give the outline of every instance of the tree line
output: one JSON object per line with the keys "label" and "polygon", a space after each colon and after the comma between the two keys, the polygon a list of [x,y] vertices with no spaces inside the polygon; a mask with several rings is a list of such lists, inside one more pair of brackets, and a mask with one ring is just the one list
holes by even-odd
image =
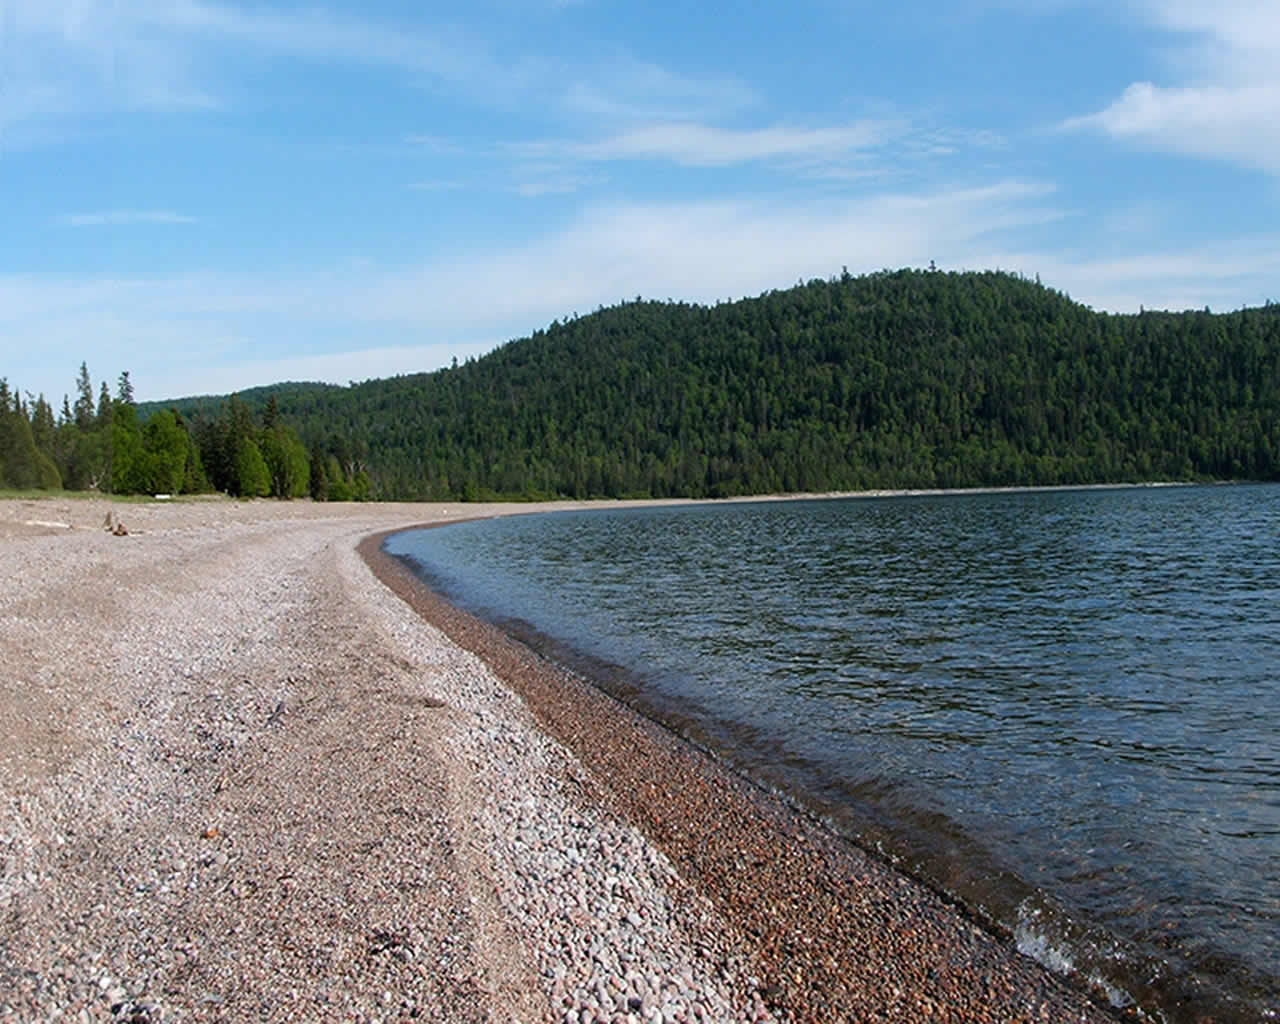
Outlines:
{"label": "tree line", "polygon": [[[1007,273],[905,270],[811,281],[746,300],[710,306],[639,299],[564,320],[450,369],[351,385],[284,384],[227,398],[207,397],[140,407],[141,441],[124,456],[129,466],[146,467],[161,441],[145,432],[165,412],[190,441],[207,486],[233,493],[311,493],[315,498],[422,499],[666,496],[712,497],[754,493],[899,488],[1074,484],[1151,480],[1280,479],[1280,307],[1271,305],[1218,314],[1207,311],[1100,314],[1037,282]],[[79,437],[93,430],[79,421],[80,401],[55,418],[42,399],[25,403],[9,395],[9,417],[27,422],[36,455],[17,460],[71,486],[96,486],[68,457],[76,445],[56,440],[72,420]]]}
{"label": "tree line", "polygon": [[0,378],[0,485],[15,488],[65,489],[123,493],[176,493],[209,489],[190,435],[177,412],[167,411],[151,416],[145,424],[140,423],[127,370],[120,375],[116,397],[111,396],[104,381],[96,399],[86,364],[81,364],[74,405],[64,396],[60,414],[56,416],[44,395],[23,399],[20,390],[11,390],[6,378]]}
{"label": "tree line", "polygon": [[1101,314],[1044,285],[1012,274],[904,270],[816,280],[747,300],[710,306],[637,300],[565,320],[459,366],[338,388],[296,385],[276,392],[281,413],[309,446],[329,448],[363,468],[376,498],[701,497],[800,491],[1101,483],[1151,480],[1280,479],[1280,306],[1224,312]]}
{"label": "tree line", "polygon": [[173,408],[156,408],[141,418],[128,371],[121,372],[114,397],[103,381],[96,402],[87,365],[81,363],[74,405],[64,396],[61,412],[56,416],[44,395],[24,397],[0,377],[0,486],[19,489],[84,490],[121,494],[193,494],[218,490],[241,497],[298,497],[308,493],[310,470],[308,455],[293,429],[280,422],[275,403],[266,403],[259,418],[234,396],[222,404],[218,415],[195,423]]}

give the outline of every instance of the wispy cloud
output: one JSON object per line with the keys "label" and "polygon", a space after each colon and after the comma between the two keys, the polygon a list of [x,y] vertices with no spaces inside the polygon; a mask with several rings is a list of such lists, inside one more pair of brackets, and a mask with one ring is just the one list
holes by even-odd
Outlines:
{"label": "wispy cloud", "polygon": [[458,179],[446,179],[424,180],[409,183],[407,187],[412,190],[426,192],[440,192],[459,191],[474,186],[474,179]]}
{"label": "wispy cloud", "polygon": [[[1280,275],[1280,241],[1269,238],[1159,249],[1144,243],[1076,255],[1041,248],[1041,226],[1064,218],[1055,189],[1041,182],[1007,181],[980,188],[948,188],[845,200],[734,200],[642,203],[615,202],[586,205],[564,226],[522,243],[493,241],[403,270],[361,265],[343,273],[192,274],[86,278],[30,274],[0,278],[0,334],[13,344],[5,369],[12,383],[57,395],[69,390],[76,366],[86,357],[95,373],[132,369],[142,398],[159,398],[245,387],[286,379],[348,380],[427,370],[530,332],[554,319],[637,295],[708,302],[751,295],[804,278],[936,262],[944,268],[1002,268],[1036,275],[1096,308],[1135,312],[1138,306],[1231,308],[1264,300]],[[62,374],[45,382],[35,367],[64,366]],[[118,353],[126,353],[131,365],[117,367]]]}
{"label": "wispy cloud", "polygon": [[791,158],[834,158],[879,144],[904,130],[900,121],[864,121],[821,127],[775,125],[760,129],[730,130],[688,120],[640,125],[596,142],[547,141],[513,145],[513,152],[526,157],[558,157],[599,162],[622,160],[662,160],[695,167],[721,167],[735,164]]}
{"label": "wispy cloud", "polygon": [[1147,80],[1132,83],[1105,109],[1064,122],[1067,130],[1094,129],[1116,138],[1159,150],[1219,159],[1280,174],[1280,137],[1273,126],[1280,120],[1280,8],[1250,0],[1149,0],[1138,8],[1157,27],[1172,34],[1179,44],[1168,54],[1171,71],[1181,81],[1163,86]]}
{"label": "wispy cloud", "polygon": [[59,224],[72,227],[123,226],[148,224],[163,225],[181,225],[198,223],[196,218],[166,210],[112,210],[104,211],[61,215],[57,220]]}
{"label": "wispy cloud", "polygon": [[722,74],[690,75],[621,54],[613,54],[606,60],[570,66],[560,65],[556,69],[554,77],[565,82],[558,99],[569,113],[609,122],[638,122],[684,118],[697,119],[722,116],[756,106],[760,98],[748,84],[735,77]]}
{"label": "wispy cloud", "polygon": [[191,0],[78,0],[71,4],[37,0],[0,0],[0,63],[6,80],[0,94],[0,127],[49,116],[81,116],[108,111],[182,111],[222,109],[237,92],[235,76],[247,58],[280,57],[334,65],[354,64],[410,73],[479,91],[512,89],[523,80],[519,66],[497,61],[483,46],[455,30],[416,23],[398,24],[334,13],[321,7],[270,8]]}
{"label": "wispy cloud", "polygon": [[1217,313],[1257,304],[1280,297],[1275,281],[1280,280],[1280,241],[1271,236],[1259,236],[1192,243],[1178,248],[1141,246],[1105,254],[1046,251],[1035,254],[1013,253],[1005,257],[1007,267],[1033,267],[1048,283],[1097,308],[1121,312],[1137,312],[1140,308],[1182,310],[1209,307]]}
{"label": "wispy cloud", "polygon": [[[975,266],[1003,234],[1057,215],[1045,186],[1014,182],[983,189],[962,189],[848,202],[785,203],[757,201],[606,203],[588,206],[562,228],[521,244],[493,241],[404,271],[372,267],[315,275],[204,273],[119,277],[0,276],[0,332],[18,354],[5,369],[22,386],[58,394],[69,386],[60,378],[44,383],[28,371],[38,365],[75,366],[94,353],[123,353],[151,376],[171,382],[168,395],[209,389],[210,366],[257,367],[265,376],[253,382],[313,375],[317,357],[375,347],[438,351],[440,362],[483,343],[522,335],[574,310],[585,311],[637,294],[708,301],[751,294],[803,277],[831,275],[845,265],[861,270],[901,264],[972,260]],[[418,362],[377,373],[430,369]],[[363,378],[375,372],[368,367],[346,373]],[[283,354],[291,347],[302,354],[293,362]],[[40,359],[24,362],[23,352],[40,352]]]}
{"label": "wispy cloud", "polygon": [[417,133],[406,136],[404,141],[408,144],[418,148],[425,153],[442,156],[458,156],[467,154],[467,148],[457,141],[443,136],[425,133]]}
{"label": "wispy cloud", "polygon": [[496,338],[479,343],[455,344],[445,341],[434,344],[351,349],[316,355],[301,355],[270,359],[251,360],[223,365],[214,364],[202,365],[198,356],[194,366],[169,367],[133,375],[135,387],[144,386],[147,392],[138,396],[144,400],[178,398],[196,394],[228,394],[271,383],[287,381],[315,381],[338,384],[430,371],[444,366],[453,358],[463,359],[484,354],[506,339]]}
{"label": "wispy cloud", "polygon": [[608,182],[608,177],[600,175],[586,175],[552,172],[538,175],[532,175],[512,186],[511,191],[524,198],[535,198],[551,195],[567,195]]}
{"label": "wispy cloud", "polygon": [[415,26],[391,25],[340,15],[319,7],[272,9],[257,6],[248,8],[191,0],[153,0],[144,6],[138,22],[195,38],[233,42],[276,54],[333,61],[344,61],[383,65],[433,73],[449,79],[468,79],[486,70],[487,60],[478,68],[474,63],[482,55],[452,32]]}
{"label": "wispy cloud", "polygon": [[[569,193],[609,181],[597,168],[610,163],[664,162],[684,167],[713,169],[750,164],[770,164],[804,172],[805,176],[849,180],[873,173],[859,163],[891,143],[903,140],[911,125],[905,120],[871,119],[818,126],[775,124],[760,128],[730,129],[690,120],[642,123],[600,138],[579,140],[561,138],[471,146],[433,135],[409,136],[405,141],[435,156],[472,158],[507,166],[489,176],[490,185],[508,176],[510,183],[500,187],[526,197]],[[429,190],[458,186],[461,179],[444,178],[420,182],[411,187]],[[933,147],[931,135],[912,144]]]}
{"label": "wispy cloud", "polygon": [[[470,32],[423,16],[393,20],[338,12],[322,6],[277,7],[194,0],[78,0],[72,5],[39,0],[0,0],[0,62],[5,80],[0,95],[0,129],[32,119],[88,115],[105,111],[186,111],[226,109],[244,95],[237,77],[247,62],[270,57],[310,62],[330,68],[348,65],[400,73],[405,82],[443,86],[485,106],[506,109],[534,107],[566,116],[625,121],[683,116],[717,116],[749,106],[757,99],[749,87],[728,74],[684,74],[618,51],[594,60],[502,52]],[[440,145],[423,135],[419,143]]]}

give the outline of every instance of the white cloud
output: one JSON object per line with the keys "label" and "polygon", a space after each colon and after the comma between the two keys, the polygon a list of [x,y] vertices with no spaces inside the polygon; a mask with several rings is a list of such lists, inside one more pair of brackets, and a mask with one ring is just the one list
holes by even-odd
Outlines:
{"label": "white cloud", "polygon": [[58,217],[58,223],[74,227],[99,226],[124,226],[146,224],[177,225],[197,223],[196,218],[165,210],[112,210],[86,213],[68,214]]}
{"label": "white cloud", "polygon": [[[246,61],[282,58],[334,65],[356,65],[403,73],[407,81],[439,82],[477,102],[500,108],[529,107],[616,121],[681,116],[720,116],[756,102],[752,91],[730,75],[687,75],[618,52],[596,60],[565,60],[496,52],[488,43],[454,26],[415,18],[396,22],[334,11],[321,5],[278,7],[197,0],[0,0],[0,62],[5,86],[0,91],[0,129],[53,117],[79,117],[110,111],[188,111],[226,108],[240,92],[236,76]],[[430,145],[430,135],[417,140]]]}
{"label": "white cloud", "polygon": [[481,91],[514,89],[524,80],[520,66],[497,62],[482,47],[454,31],[417,24],[389,24],[333,13],[321,7],[272,8],[188,0],[78,0],[71,4],[44,0],[0,0],[0,62],[5,82],[0,94],[0,128],[49,117],[84,116],[107,111],[180,111],[220,109],[236,90],[233,77],[244,58],[281,57],[335,64],[359,64],[412,73]]}
{"label": "white cloud", "polygon": [[0,59],[5,87],[0,92],[0,129],[30,119],[99,113],[108,110],[186,110],[215,108],[219,102],[199,85],[192,74],[192,55],[176,50],[168,39],[142,30],[148,16],[148,3],[83,0],[71,4],[34,0],[0,0]]}
{"label": "white cloud", "polygon": [[364,266],[321,274],[193,274],[85,278],[36,274],[0,276],[0,335],[12,346],[3,369],[14,386],[47,393],[54,402],[72,388],[76,366],[86,359],[92,372],[113,378],[122,369],[131,369],[140,397],[149,399],[241,389],[287,379],[355,380],[429,370],[544,326],[552,320],[636,296],[709,302],[746,296],[816,277],[930,263],[954,269],[998,267],[1033,275],[1095,308],[1128,311],[1146,308],[1235,308],[1273,298],[1280,275],[1280,240],[1268,238],[1160,249],[1111,237],[1107,255],[1067,255],[1038,247],[1039,227],[1062,218],[1054,189],[1041,183],[1011,181],[980,188],[957,188],[856,199],[794,202],[736,200],[652,203],[605,203],[586,207],[569,225],[523,244],[479,246],[406,271]]}
{"label": "white cloud", "polygon": [[141,376],[131,373],[136,395],[143,401],[186,397],[198,394],[228,394],[268,384],[289,381],[314,381],[339,384],[431,371],[447,365],[452,358],[464,359],[491,351],[506,338],[460,345],[445,342],[415,346],[386,346],[314,355],[286,356],[274,359],[252,360],[227,364],[196,364],[154,372],[145,370]]}
{"label": "white cloud", "polygon": [[[986,266],[986,254],[1006,232],[1056,217],[1044,186],[1013,182],[985,188],[798,205],[743,201],[603,204],[587,208],[569,226],[522,245],[491,244],[404,272],[365,267],[314,275],[198,273],[141,277],[0,276],[0,334],[14,349],[4,368],[13,384],[59,396],[68,390],[81,359],[96,373],[131,369],[141,398],[215,391],[214,381],[234,381],[235,388],[318,375],[340,380],[427,369],[502,339],[521,336],[558,318],[636,295],[715,302],[838,272],[843,264],[858,271],[930,261]],[[362,362],[355,353],[380,353]]]}
{"label": "white cloud", "polygon": [[[1200,57],[1217,57],[1209,71],[1212,75],[1245,80],[1258,75],[1274,78],[1278,70],[1262,58],[1273,56],[1280,41],[1280,10],[1275,5],[1255,0],[1146,0],[1139,6],[1153,22],[1171,31],[1193,35],[1193,55]],[[1242,62],[1234,61],[1235,56],[1258,58]]]}
{"label": "white cloud", "polygon": [[637,160],[666,160],[686,166],[713,167],[785,158],[831,159],[879,144],[902,131],[901,123],[884,121],[864,121],[818,128],[778,125],[752,130],[728,130],[688,121],[643,124],[597,142],[545,142],[524,144],[512,147],[517,153],[528,156],[560,156],[590,161]]}
{"label": "white cloud", "polygon": [[524,198],[537,198],[550,195],[563,195],[575,193],[584,189],[600,185],[608,180],[603,176],[552,172],[527,177],[510,188],[512,192]]}
{"label": "white cloud", "polygon": [[[541,140],[476,147],[469,155],[488,159],[515,160],[513,191],[528,196],[571,192],[607,180],[598,174],[572,170],[583,165],[617,162],[663,161],[687,167],[716,168],[755,163],[778,163],[814,175],[845,178],[867,176],[867,168],[853,168],[850,161],[861,161],[867,154],[905,136],[907,122],[890,120],[865,120],[814,127],[780,124],[754,129],[724,129],[694,120],[641,123],[590,142],[565,139]],[[434,136],[409,136],[408,141],[435,155],[460,155],[467,152],[463,146]],[[431,189],[441,185],[428,180],[419,187]]]}
{"label": "white cloud", "polygon": [[1118,99],[1102,112],[1066,122],[1068,128],[1097,126],[1111,136],[1182,154],[1221,159],[1280,173],[1280,137],[1272,128],[1280,119],[1280,84],[1162,88],[1146,82],[1130,85]]}
{"label": "white cloud", "polygon": [[487,69],[474,66],[479,54],[437,30],[430,32],[403,26],[387,26],[336,14],[319,7],[273,10],[259,6],[248,8],[190,0],[149,3],[140,13],[139,23],[197,38],[214,39],[252,46],[276,54],[330,61],[338,60],[384,65],[434,73],[450,79],[467,79]]}
{"label": "white cloud", "polygon": [[1104,110],[1064,122],[1067,129],[1098,129],[1112,137],[1171,152],[1218,159],[1280,173],[1280,137],[1273,126],[1280,120],[1280,9],[1276,5],[1237,0],[1152,0],[1139,8],[1155,26],[1173,34],[1180,44],[1170,55],[1170,66],[1185,80],[1175,85],[1158,85],[1149,81],[1135,82]]}
{"label": "white cloud", "polygon": [[1140,308],[1177,310],[1198,309],[1208,306],[1217,313],[1280,298],[1280,241],[1269,236],[1189,244],[1182,248],[1132,249],[1114,255],[1074,257],[1055,252],[1009,256],[1007,265],[1028,267],[1041,274],[1045,283],[1097,308],[1120,312],[1137,312]]}
{"label": "white cloud", "polygon": [[566,82],[558,99],[572,115],[586,114],[603,121],[650,121],[685,118],[698,119],[723,115],[754,106],[759,100],[753,89],[736,78],[724,75],[686,75],[652,63],[616,54],[605,60],[587,64],[585,73],[581,64],[557,67],[554,77]]}

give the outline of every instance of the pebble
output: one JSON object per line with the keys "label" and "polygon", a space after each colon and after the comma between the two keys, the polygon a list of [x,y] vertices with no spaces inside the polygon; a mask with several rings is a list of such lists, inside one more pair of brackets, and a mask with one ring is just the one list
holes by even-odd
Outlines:
{"label": "pebble", "polygon": [[[23,953],[36,977],[28,991],[2,996],[14,1019],[94,1019],[105,998],[149,1019],[408,1019],[416,1008],[432,1007],[430,1019],[517,1019],[496,1006],[499,970],[471,935],[483,925],[524,956],[521,1020],[587,1024],[769,1021],[776,1018],[757,990],[782,976],[765,968],[762,943],[738,927],[725,908],[749,915],[760,897],[739,874],[715,905],[681,873],[688,861],[665,852],[635,820],[653,806],[685,808],[686,794],[670,777],[640,801],[637,815],[596,797],[610,784],[536,726],[529,705],[477,658],[442,638],[369,574],[351,544],[398,514],[375,508],[321,521],[294,514],[289,530],[267,521],[284,507],[250,502],[265,519],[181,535],[140,528],[140,545],[97,552],[89,539],[62,536],[43,567],[69,596],[83,585],[85,564],[110,582],[117,632],[92,652],[83,683],[115,708],[74,769],[38,797],[0,800],[0,837],[17,836],[0,884],[7,905],[38,881],[50,904],[29,931],[38,941]],[[344,790],[364,795],[395,789],[398,815],[387,814],[386,845],[361,844],[356,865],[337,860],[367,809],[351,800],[318,806],[297,774],[317,768],[355,773]],[[446,795],[461,805],[440,813],[440,832],[467,867],[459,876],[418,877],[413,843],[429,841],[435,809],[418,800],[420,768],[438,763],[458,771]],[[427,695],[440,706],[389,704],[407,743],[391,730],[379,742],[337,726],[373,720],[363,711],[388,693]],[[272,854],[295,834],[306,838],[306,859],[332,891],[313,892],[306,879],[268,871]],[[263,758],[312,717],[326,715],[334,727],[302,760]],[[79,627],[38,621],[33,650],[49,665],[78,663],[54,647]],[[887,994],[911,986],[908,966],[893,962],[873,995],[881,1009],[907,1011]],[[784,855],[785,845],[774,840],[742,852],[744,866]],[[293,916],[294,928],[272,928],[269,914],[323,908]],[[0,544],[0,578],[19,578],[8,551]],[[78,887],[73,851],[98,882]],[[417,935],[432,914],[444,915],[425,943]],[[261,814],[239,803],[248,791],[263,803]],[[389,906],[408,907],[400,921],[381,918]],[[29,606],[57,610],[60,602],[32,600]],[[459,1005],[432,1003],[442,990]],[[603,742],[632,728],[619,722]],[[290,712],[268,727],[274,708]],[[298,822],[295,803],[313,817]]]}

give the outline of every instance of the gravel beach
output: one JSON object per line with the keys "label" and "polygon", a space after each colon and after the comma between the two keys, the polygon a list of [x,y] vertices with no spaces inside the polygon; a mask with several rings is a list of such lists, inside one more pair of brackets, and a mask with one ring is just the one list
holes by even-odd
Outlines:
{"label": "gravel beach", "polygon": [[464,505],[324,505],[216,500],[129,504],[53,499],[0,503],[0,1020],[263,1020],[647,1022],[702,1021],[1104,1021],[1116,1019],[936,896],[720,767],[714,760],[488,626],[440,601],[379,549],[378,534],[410,525],[548,507]]}

